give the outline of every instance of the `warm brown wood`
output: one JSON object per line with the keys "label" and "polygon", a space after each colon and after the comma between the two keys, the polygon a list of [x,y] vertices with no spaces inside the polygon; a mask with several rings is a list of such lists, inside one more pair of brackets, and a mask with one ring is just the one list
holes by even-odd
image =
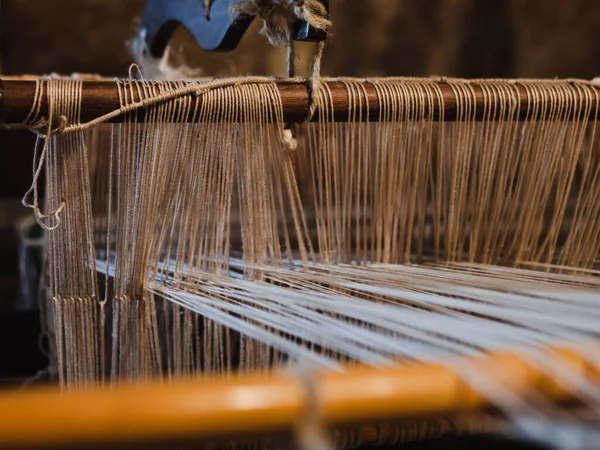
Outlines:
{"label": "warm brown wood", "polygon": [[[35,82],[31,80],[0,80],[0,118],[4,124],[20,124],[25,119],[32,105],[35,87]],[[91,81],[83,81],[82,122],[86,122],[120,108],[116,85],[113,81]],[[289,123],[296,123],[306,120],[309,103],[309,90],[306,84],[283,80],[277,83],[283,104],[284,120]],[[359,113],[352,118],[348,117],[349,100],[347,88],[342,82],[328,82],[333,101],[334,121],[359,120]],[[366,97],[360,119],[374,121],[380,120],[380,114],[376,91],[373,85],[365,81],[363,85]],[[448,84],[439,82],[439,86],[443,96],[443,116],[445,121],[455,121],[457,117],[456,99],[452,89]],[[473,84],[477,104],[474,114],[476,120],[480,120],[485,116],[483,91],[477,85]],[[527,91],[518,85],[521,103],[519,114],[520,119],[526,118],[528,108]],[[434,119],[440,116],[440,104],[435,104],[433,111]],[[595,117],[597,113],[597,101],[592,106],[590,116]],[[44,116],[47,106],[44,98],[42,106],[42,113]],[[120,115],[112,122],[118,122],[122,120]]]}

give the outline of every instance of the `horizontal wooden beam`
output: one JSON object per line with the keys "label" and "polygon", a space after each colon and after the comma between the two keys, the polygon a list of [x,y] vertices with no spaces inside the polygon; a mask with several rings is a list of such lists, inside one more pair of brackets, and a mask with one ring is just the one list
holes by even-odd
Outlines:
{"label": "horizontal wooden beam", "polygon": [[[571,388],[552,378],[551,372],[532,363],[522,354],[507,352],[476,358],[437,364],[408,364],[385,368],[354,367],[345,372],[316,372],[312,384],[291,372],[261,373],[120,385],[111,387],[89,388],[62,393],[56,389],[26,390],[0,393],[0,449],[37,448],[83,448],[89,445],[124,445],[148,442],[172,442],[180,440],[205,440],[278,434],[291,431],[306,414],[317,414],[325,427],[348,426],[354,424],[368,424],[472,412],[494,405],[485,395],[472,387],[462,376],[450,368],[460,366],[465,373],[475,373],[482,377],[497,377],[513,395],[525,397],[533,392],[560,401],[571,399]],[[596,379],[600,374],[600,367],[569,348],[547,348],[543,353],[575,376],[590,380]],[[315,401],[319,406],[318,411],[306,411]],[[317,398],[311,399],[308,392],[314,392]]]}
{"label": "horizontal wooden beam", "polygon": [[[0,80],[0,121],[5,124],[21,124],[30,111],[35,91],[35,80]],[[87,122],[120,108],[117,87],[114,81],[93,81],[83,81],[82,112],[82,122]],[[306,83],[281,79],[277,84],[283,106],[284,121],[290,123],[304,122],[307,118],[309,105],[309,89]],[[445,82],[437,82],[442,101],[435,98],[432,103],[432,117],[437,120],[441,117],[446,121],[455,121],[464,116],[466,111],[457,109],[457,97],[451,85]],[[486,102],[483,87],[491,82],[474,82],[468,84],[473,95],[474,107],[467,116],[476,120],[500,118],[501,105],[499,100],[495,103]],[[355,114],[352,120],[362,120],[379,121],[383,118],[375,85],[368,81],[362,81],[360,92],[362,106],[359,114]],[[349,121],[350,94],[347,87],[342,81],[326,81],[331,94],[334,121]],[[533,104],[529,98],[527,89],[521,83],[514,83],[514,90],[517,94],[519,102],[515,115],[518,120],[544,118],[539,114],[533,114]],[[597,117],[599,90],[594,89],[596,94],[590,101],[589,118]],[[572,107],[566,115],[576,119],[582,119],[585,109]],[[417,104],[421,104],[423,99],[413,92],[408,90],[401,95],[409,97]],[[47,100],[43,97],[41,112],[43,117],[47,110]],[[575,99],[572,104],[582,104],[583,94],[581,99]],[[121,115],[110,121],[117,122],[124,120]],[[313,120],[319,117],[318,111]]]}

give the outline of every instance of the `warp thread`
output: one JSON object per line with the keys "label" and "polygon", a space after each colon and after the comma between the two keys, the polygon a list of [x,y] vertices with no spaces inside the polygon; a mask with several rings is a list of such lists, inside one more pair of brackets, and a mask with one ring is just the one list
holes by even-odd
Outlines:
{"label": "warp thread", "polygon": [[[23,124],[29,127],[31,131],[37,134],[37,139],[34,149],[34,162],[32,183],[22,200],[22,204],[26,207],[34,210],[37,222],[45,231],[52,231],[59,227],[61,222],[59,216],[66,205],[64,198],[56,208],[48,213],[43,213],[39,205],[38,182],[48,157],[49,145],[49,140],[51,136],[83,131],[113,118],[141,108],[154,105],[188,95],[200,96],[214,89],[239,86],[245,84],[259,84],[272,83],[274,79],[267,77],[252,77],[227,79],[204,83],[192,83],[161,93],[150,96],[128,104],[121,104],[120,108],[86,123],[80,123],[78,111],[71,119],[60,113],[55,120],[55,108],[51,104],[50,98],[55,96],[45,92],[51,88],[51,83],[68,82],[55,77],[37,78],[32,106]],[[71,86],[72,90],[61,101],[71,102],[75,112],[80,110],[81,92],[82,85],[80,79]],[[282,142],[288,151],[294,151],[297,147],[297,141],[286,130],[282,130],[281,135]],[[48,97],[48,117],[40,117],[44,95]],[[129,72],[132,79],[132,70],[139,67],[133,64]],[[50,218],[54,225],[49,225],[44,222]],[[42,149],[38,157],[38,149],[41,145]],[[33,202],[29,201],[29,196],[33,196]]]}
{"label": "warp thread", "polygon": [[[275,46],[288,48],[288,74],[291,78],[295,72],[294,67],[295,51],[291,35],[292,24],[299,20],[305,21],[318,30],[325,30],[331,25],[326,8],[317,0],[295,0],[290,4],[285,0],[242,0],[232,6],[231,13],[253,15],[262,19],[264,23],[261,33],[266,36],[271,44]],[[65,116],[58,116],[58,128],[52,128],[52,119],[39,118],[46,80],[37,80],[33,105],[23,124],[28,126],[45,141],[51,134],[60,134],[76,131],[81,131],[141,107],[148,106],[189,94],[200,95],[210,90],[242,84],[241,80],[233,79],[206,83],[200,86],[189,85],[144,99],[121,108],[84,124],[78,123],[69,124]],[[46,141],[34,172],[32,185],[23,198],[23,205],[34,210],[39,224],[48,231],[55,229],[60,223],[58,215],[65,205],[61,203],[57,210],[47,214],[40,213],[37,196],[37,183],[46,158]],[[319,42],[312,65],[312,74],[309,80],[310,100],[307,120],[311,120],[317,108],[316,94],[320,84],[320,68],[325,42]],[[286,129],[281,134],[282,142],[288,150],[294,152],[297,148],[297,141],[290,130]],[[263,83],[273,81],[266,77],[251,77],[243,82],[250,83]],[[43,219],[55,218],[55,226],[44,225]],[[207,0],[205,6],[208,15],[212,2]],[[33,192],[34,202],[30,204],[27,199]],[[42,127],[47,129],[46,133],[41,132]]]}
{"label": "warp thread", "polygon": [[[32,106],[23,124],[30,126],[38,135],[34,149],[33,181],[30,187],[23,197],[22,202],[24,206],[33,210],[38,223],[45,231],[53,231],[61,224],[59,215],[66,205],[66,201],[62,200],[56,209],[45,214],[41,210],[39,206],[39,197],[37,184],[46,160],[48,152],[48,136],[55,133],[62,134],[68,127],[69,119],[61,113],[58,117],[58,128],[52,129],[53,122],[52,109],[49,105],[49,114],[48,118],[40,118],[41,106],[45,90],[45,80],[37,79]],[[77,101],[77,90],[81,85],[80,79],[72,91],[64,90],[67,94],[65,98],[66,102],[74,102],[74,115],[77,116],[80,105],[76,105]],[[39,145],[43,138],[42,150],[36,163]],[[44,221],[51,218],[55,225],[47,225]],[[28,201],[29,196],[33,194],[33,204]],[[43,134],[39,129],[47,128],[46,134]],[[47,80],[53,79],[48,77]]]}
{"label": "warp thread", "polygon": [[[288,49],[287,61],[288,69],[288,77],[293,78],[295,74],[294,62],[296,58],[295,46],[291,35],[293,24],[298,21],[304,21],[317,30],[323,31],[328,29],[332,24],[327,10],[319,0],[295,0],[290,3],[286,0],[242,0],[231,7],[232,14],[241,14],[257,16],[263,21],[263,26],[260,32],[274,46]],[[310,101],[307,120],[311,119],[315,114],[317,107],[316,95],[320,86],[320,79],[321,61],[326,41],[321,41],[317,43],[317,48],[312,64],[311,75],[309,79]]]}

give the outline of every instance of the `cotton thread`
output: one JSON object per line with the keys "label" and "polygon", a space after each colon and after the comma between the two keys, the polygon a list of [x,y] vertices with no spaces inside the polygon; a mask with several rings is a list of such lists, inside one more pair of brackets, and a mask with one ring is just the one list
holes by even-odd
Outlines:
{"label": "cotton thread", "polygon": [[[288,77],[292,79],[295,75],[295,61],[296,57],[295,44],[291,35],[292,24],[297,21],[304,21],[318,31],[326,31],[331,27],[328,12],[321,2],[317,0],[296,0],[288,4],[287,0],[244,0],[232,5],[232,14],[245,14],[257,16],[263,20],[263,27],[260,32],[266,37],[272,45],[288,49],[287,59]],[[321,62],[325,46],[325,41],[318,41],[311,69],[311,76],[308,81],[309,89],[309,108],[307,120],[312,119],[317,109],[317,92],[320,87],[320,80]]]}
{"label": "cotton thread", "polygon": [[305,396],[305,408],[300,420],[295,429],[296,439],[299,445],[299,450],[332,450],[333,447],[328,434],[320,419],[319,394],[317,390],[317,385],[314,373],[307,365],[300,362],[297,367],[293,368],[292,372],[302,385]]}

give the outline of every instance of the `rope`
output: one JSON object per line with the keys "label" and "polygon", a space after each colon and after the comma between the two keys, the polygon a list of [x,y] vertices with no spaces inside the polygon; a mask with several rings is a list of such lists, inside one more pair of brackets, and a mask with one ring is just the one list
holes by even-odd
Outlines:
{"label": "rope", "polygon": [[327,30],[331,25],[327,11],[320,1],[316,0],[296,0],[289,4],[287,0],[242,0],[231,6],[231,13],[238,15],[250,15],[258,17],[263,21],[263,26],[259,33],[264,35],[273,46],[283,48],[287,48],[292,39],[291,32],[293,24],[299,21],[305,21],[312,27],[318,30]]}

